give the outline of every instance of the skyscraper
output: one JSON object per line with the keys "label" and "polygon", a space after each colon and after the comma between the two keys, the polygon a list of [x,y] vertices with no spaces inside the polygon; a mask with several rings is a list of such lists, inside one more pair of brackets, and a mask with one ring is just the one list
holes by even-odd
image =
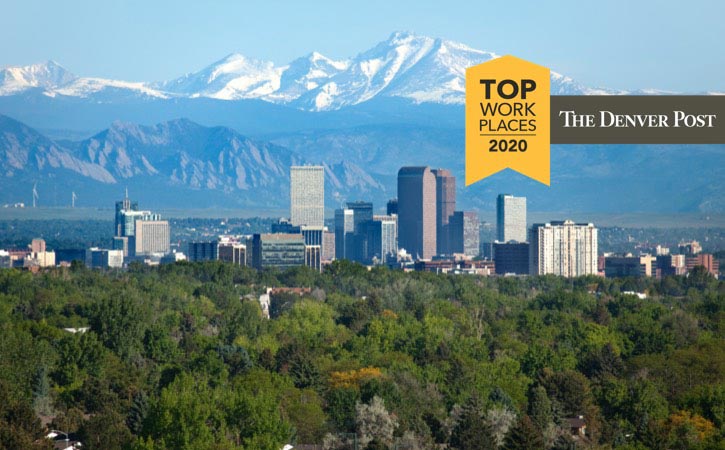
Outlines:
{"label": "skyscraper", "polygon": [[436,177],[428,167],[402,167],[398,173],[398,235],[399,247],[403,248],[415,258],[430,259],[436,254]]}
{"label": "skyscraper", "polygon": [[298,226],[300,225],[317,226],[321,227],[324,226],[324,168],[321,166],[292,166],[290,170],[290,194],[291,208],[290,215],[292,225]]}
{"label": "skyscraper", "polygon": [[366,262],[371,263],[383,264],[396,259],[398,250],[397,233],[397,215],[375,215],[372,221],[366,223],[365,229],[367,236],[367,246],[365,254]]}
{"label": "skyscraper", "polygon": [[354,225],[356,231],[361,223],[373,220],[373,206],[371,202],[359,201],[353,202],[347,202],[346,208],[353,211]]}
{"label": "skyscraper", "polygon": [[480,224],[478,216],[475,212],[463,211],[456,211],[450,217],[449,225],[450,247],[449,254],[457,253],[472,257],[478,256],[480,252],[480,247],[479,243],[480,239]]}
{"label": "skyscraper", "polygon": [[358,201],[347,203],[347,209],[353,211],[353,231],[351,243],[346,246],[346,258],[350,260],[362,263],[366,263],[368,258],[366,254],[367,246],[367,235],[366,228],[368,223],[372,222],[373,218],[373,207],[372,202]]}
{"label": "skyscraper", "polygon": [[596,275],[598,271],[598,231],[593,224],[577,224],[569,220],[532,225],[529,234],[529,264],[530,274],[535,275],[551,274],[568,277],[573,277],[585,275]]}
{"label": "skyscraper", "polygon": [[527,228],[526,197],[517,197],[507,194],[500,194],[497,199],[497,240],[500,242],[507,242],[511,241],[526,242],[527,238]]}
{"label": "skyscraper", "polygon": [[[137,254],[160,253],[166,253],[170,252],[168,222],[162,221],[159,214],[155,214],[150,211],[139,211],[138,203],[130,200],[127,190],[124,199],[115,203],[115,223],[113,243],[113,249],[122,250],[124,257],[133,256]],[[145,236],[140,237],[146,242],[138,241],[138,227],[144,222],[151,222],[156,225],[147,227]]]}
{"label": "skyscraper", "polygon": [[431,171],[435,176],[436,182],[436,232],[437,254],[451,254],[449,222],[451,217],[454,213],[456,206],[456,180],[449,170],[445,169],[435,169]]}
{"label": "skyscraper", "polygon": [[119,237],[126,236],[123,232],[122,228],[123,224],[123,219],[122,212],[127,211],[138,211],[138,202],[131,201],[128,197],[128,191],[126,190],[124,199],[116,202],[115,207],[115,218],[114,235]]}
{"label": "skyscraper", "polygon": [[352,246],[352,238],[354,231],[354,212],[349,209],[337,209],[335,212],[335,259],[344,259],[348,257],[348,246]]}

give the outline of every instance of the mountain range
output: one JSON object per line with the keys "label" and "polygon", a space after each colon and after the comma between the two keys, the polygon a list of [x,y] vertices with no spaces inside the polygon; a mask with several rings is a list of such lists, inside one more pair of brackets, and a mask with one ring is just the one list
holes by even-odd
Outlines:
{"label": "mountain range", "polygon": [[[463,188],[463,104],[465,68],[498,56],[456,42],[399,32],[349,60],[335,60],[314,52],[281,66],[232,54],[198,71],[168,81],[132,82],[76,76],[55,62],[0,69],[0,135],[0,203],[30,202],[31,187],[37,183],[42,205],[67,205],[71,189],[79,195],[79,204],[108,207],[127,187],[147,207],[287,208],[288,202],[288,174],[290,165],[311,163],[325,165],[327,205],[334,208],[345,200],[372,199],[379,207],[396,195],[396,172],[402,165],[426,165],[451,168],[459,180],[459,204],[467,209],[492,210],[497,192],[508,192],[528,196],[531,210],[608,212],[649,211],[697,211],[721,213],[725,210],[722,168],[725,162],[724,146],[646,146],[642,145],[552,146],[552,187],[547,187],[508,170],[469,187]],[[552,71],[552,94],[622,94],[616,90],[590,88]]]}
{"label": "mountain range", "polygon": [[[396,31],[386,40],[348,60],[334,60],[314,51],[283,66],[276,66],[271,62],[251,59],[239,54],[232,54],[200,70],[172,80],[156,82],[131,82],[89,77],[78,77],[54,61],[23,67],[9,67],[0,71],[0,95],[13,95],[36,89],[49,97],[57,96],[107,99],[111,96],[130,96],[166,99],[200,97],[227,100],[256,99],[310,111],[336,110],[365,102],[377,97],[403,98],[419,103],[426,102],[452,104],[462,104],[464,99],[466,68],[499,57],[494,53],[478,50],[456,42]],[[552,93],[557,94],[582,94],[606,92],[616,92],[586,88],[567,77],[552,71]]]}

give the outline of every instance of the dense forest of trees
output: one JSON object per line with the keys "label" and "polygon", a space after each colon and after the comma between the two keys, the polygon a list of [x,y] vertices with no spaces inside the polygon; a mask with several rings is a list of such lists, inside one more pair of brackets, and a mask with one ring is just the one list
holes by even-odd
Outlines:
{"label": "dense forest of trees", "polygon": [[[148,267],[133,265],[128,271],[104,272],[90,270],[79,264],[38,274],[0,269],[0,449],[50,449],[51,443],[42,439],[46,427],[70,432],[89,449],[263,449],[278,450],[286,444],[315,444],[328,449],[488,449],[610,448],[633,449],[725,449],[725,285],[698,268],[687,277],[670,277],[663,280],[541,277],[495,278],[406,273],[336,261],[322,275],[303,267],[285,272],[261,272],[215,262]],[[269,319],[264,318],[257,299],[267,286],[310,287],[309,295],[279,294],[272,297]],[[586,437],[573,437],[567,419],[582,416],[586,424]],[[63,328],[88,326],[89,332],[70,333]],[[647,292],[647,300],[623,291]]]}

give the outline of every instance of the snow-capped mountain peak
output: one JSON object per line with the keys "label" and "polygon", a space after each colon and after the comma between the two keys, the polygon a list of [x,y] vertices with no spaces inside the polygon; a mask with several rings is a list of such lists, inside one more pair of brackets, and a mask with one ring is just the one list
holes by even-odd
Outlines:
{"label": "snow-capped mountain peak", "polygon": [[279,87],[279,80],[283,68],[276,68],[272,62],[251,59],[237,53],[233,53],[197,72],[192,73],[171,81],[159,83],[155,86],[159,89],[178,94],[187,95],[193,97],[208,97],[229,100],[260,97],[276,91]]}
{"label": "snow-capped mountain peak", "polygon": [[316,110],[334,109],[364,102],[378,96],[404,97],[419,102],[429,101],[446,103],[461,102],[465,88],[465,68],[497,57],[495,54],[473,49],[462,44],[418,35],[408,32],[395,32],[386,40],[353,59],[347,69],[332,77],[324,84],[302,96],[297,103],[301,108]]}
{"label": "snow-capped mountain peak", "polygon": [[[131,96],[162,99],[177,97],[195,98],[204,97],[232,101],[246,99],[256,99],[312,111],[334,110],[361,103],[377,98],[402,98],[418,103],[462,104],[465,99],[465,72],[467,68],[499,57],[494,53],[480,50],[458,42],[425,36],[398,30],[373,47],[348,60],[335,60],[315,51],[279,67],[270,61],[253,59],[238,53],[232,53],[200,70],[169,81],[152,83],[119,81],[97,78],[78,78],[53,61],[24,67],[8,67],[0,70],[0,96],[16,95],[32,89],[42,89],[45,95],[52,97],[57,95],[90,98],[102,102],[111,102]],[[551,71],[551,92],[555,95],[616,95],[628,92],[602,88],[589,88],[562,74]],[[632,91],[631,95],[647,91]]]}
{"label": "snow-capped mountain peak", "polygon": [[40,88],[51,89],[75,80],[77,77],[60,65],[54,61],[50,60],[46,62],[25,66],[6,67],[0,70],[0,95],[8,95],[26,90],[30,88]]}
{"label": "snow-capped mountain peak", "polygon": [[271,101],[286,103],[297,99],[302,95],[311,90],[315,89],[335,75],[347,69],[350,61],[337,61],[327,57],[317,52],[312,52],[311,54],[294,60],[281,73],[279,89],[265,98]]}

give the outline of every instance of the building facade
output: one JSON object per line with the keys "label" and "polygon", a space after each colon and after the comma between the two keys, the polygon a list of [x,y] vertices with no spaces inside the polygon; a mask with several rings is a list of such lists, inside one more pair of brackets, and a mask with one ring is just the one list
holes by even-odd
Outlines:
{"label": "building facade", "polygon": [[495,264],[495,272],[499,275],[513,274],[518,275],[525,275],[529,273],[529,243],[525,242],[510,242],[506,243],[496,242],[493,245],[493,256]]}
{"label": "building facade", "polygon": [[126,192],[124,199],[116,202],[115,207],[115,221],[114,232],[115,236],[127,236],[123,232],[122,225],[124,221],[122,217],[122,211],[138,211],[138,202],[133,201],[128,198],[128,193]]}
{"label": "building facade", "polygon": [[305,245],[305,265],[318,271],[322,270],[322,245]]}
{"label": "building facade", "polygon": [[477,257],[480,253],[480,225],[478,215],[474,212],[455,211],[451,217],[449,223],[449,237],[450,245],[449,254],[463,254],[469,257]]}
{"label": "building facade", "polygon": [[170,252],[170,229],[168,221],[154,220],[137,220],[135,226],[135,237],[134,241],[135,247],[135,255],[146,255],[155,253],[166,254]]}
{"label": "building facade", "polygon": [[385,264],[396,260],[398,248],[397,237],[397,216],[393,215],[375,215],[372,221],[366,223],[365,227],[367,247],[365,253],[365,262],[375,264]]}
{"label": "building facade", "polygon": [[304,237],[300,234],[291,234],[280,233],[276,234],[254,234],[251,241],[252,266],[257,269],[274,268],[282,270],[293,267],[305,265],[306,261],[306,251]]}
{"label": "building facade", "polygon": [[529,258],[529,272],[533,275],[553,274],[568,277],[575,277],[585,275],[597,275],[598,249],[598,231],[593,224],[577,224],[569,220],[539,224],[534,224],[529,232],[530,253]]}
{"label": "building facade", "polygon": [[292,166],[290,170],[290,221],[292,225],[324,226],[324,168],[321,166]]}
{"label": "building facade", "polygon": [[428,167],[402,167],[398,173],[398,239],[399,247],[403,248],[415,259],[431,259],[437,252],[436,205],[436,180],[435,176]]}
{"label": "building facade", "polygon": [[218,260],[218,243],[215,241],[209,241],[207,242],[189,242],[187,250],[188,260],[192,262],[214,260]]}
{"label": "building facade", "polygon": [[335,232],[323,231],[322,259],[323,261],[328,262],[334,260],[336,255],[336,245]]}
{"label": "building facade", "polygon": [[511,241],[522,242],[527,242],[527,220],[526,197],[517,197],[507,194],[500,194],[497,198],[497,240],[500,242],[507,242]]}
{"label": "building facade", "polygon": [[241,266],[247,266],[247,252],[246,245],[238,242],[218,242],[217,249],[218,260]]}
{"label": "building facade", "polygon": [[344,208],[335,211],[335,253],[336,259],[343,259],[347,258],[348,253],[352,254],[352,237],[354,233],[354,211]]}
{"label": "building facade", "polygon": [[702,266],[712,275],[716,278],[720,277],[719,276],[719,261],[711,254],[700,253],[695,256],[686,256],[686,266],[688,273],[692,270],[697,266]]}
{"label": "building facade", "polygon": [[387,203],[386,207],[386,211],[387,215],[398,214],[398,200],[397,198],[395,199],[390,199]]}
{"label": "building facade", "polygon": [[686,266],[686,256],[679,254],[671,255],[673,254],[668,254],[664,255],[660,255],[656,256],[656,266],[655,271],[658,278],[677,275],[685,275],[687,271]]}
{"label": "building facade", "polygon": [[122,250],[112,250],[95,248],[86,249],[86,260],[85,262],[87,267],[96,268],[120,268],[123,266],[124,256]]}
{"label": "building facade", "polygon": [[605,259],[604,273],[606,278],[623,277],[648,277],[656,274],[656,257],[648,255],[635,256],[629,255],[627,256],[607,256]]}
{"label": "building facade", "polygon": [[359,201],[346,203],[346,209],[353,211],[353,233],[346,245],[346,249],[345,258],[355,262],[367,263],[367,236],[366,227],[373,219],[373,206],[371,202]]}
{"label": "building facade", "polygon": [[436,246],[438,255],[450,255],[454,252],[451,246],[450,237],[449,223],[456,209],[456,179],[448,169],[435,169],[431,171],[435,175],[436,183]]}

